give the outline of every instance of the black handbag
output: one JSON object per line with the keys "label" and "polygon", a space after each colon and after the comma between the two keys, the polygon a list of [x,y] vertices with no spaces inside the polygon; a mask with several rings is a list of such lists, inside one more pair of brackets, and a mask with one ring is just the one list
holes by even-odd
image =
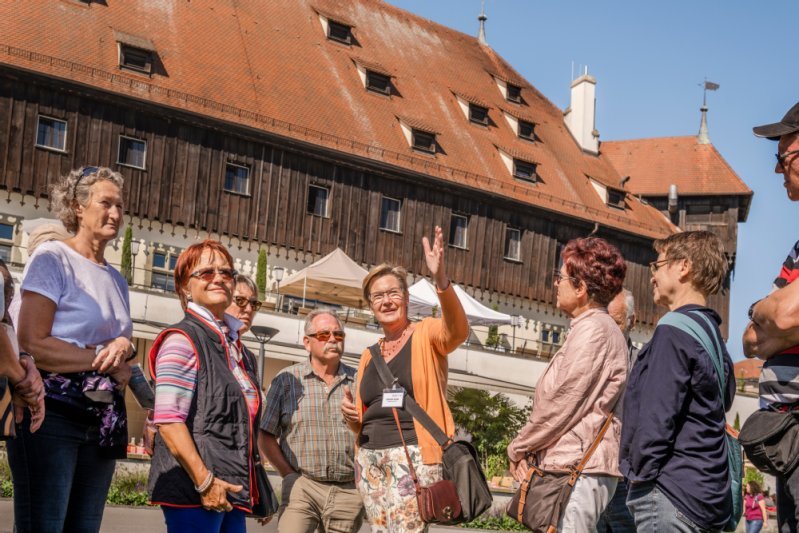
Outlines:
{"label": "black handbag", "polygon": [[275,514],[278,509],[278,501],[275,493],[269,481],[265,470],[261,464],[257,463],[255,467],[256,486],[259,494],[259,500],[254,505],[252,511],[252,516],[259,518],[266,518]]}
{"label": "black handbag", "polygon": [[[443,452],[442,463],[443,479],[454,483],[461,506],[460,516],[453,516],[444,523],[451,524],[469,522],[490,508],[493,500],[484,474],[477,459],[477,454],[473,446],[465,441],[455,441],[446,435],[436,423],[416,402],[411,396],[406,396],[403,409],[414,417],[431,435],[442,448]],[[395,379],[382,356],[379,346],[374,345],[369,348],[377,371],[385,387],[390,389]]]}
{"label": "black handbag", "polygon": [[799,465],[799,413],[792,411],[783,412],[769,409],[762,409],[752,414],[746,421],[741,429],[738,438],[746,453],[747,457],[758,470],[776,476],[787,476]]}

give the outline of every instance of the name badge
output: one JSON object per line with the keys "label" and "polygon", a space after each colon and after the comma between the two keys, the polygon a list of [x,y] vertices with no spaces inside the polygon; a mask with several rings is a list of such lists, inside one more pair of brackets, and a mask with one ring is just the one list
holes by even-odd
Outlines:
{"label": "name badge", "polygon": [[403,408],[404,402],[405,390],[401,388],[392,388],[390,389],[384,389],[382,397],[382,408]]}

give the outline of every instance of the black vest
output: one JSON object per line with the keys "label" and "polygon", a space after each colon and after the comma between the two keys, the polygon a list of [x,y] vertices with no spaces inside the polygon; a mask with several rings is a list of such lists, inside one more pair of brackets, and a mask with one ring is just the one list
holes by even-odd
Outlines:
{"label": "black vest", "polygon": [[[241,485],[245,488],[237,494],[228,493],[228,499],[232,505],[250,512],[253,504],[251,499],[255,482],[250,465],[259,466],[260,460],[255,439],[257,427],[252,427],[246,400],[239,384],[228,365],[228,354],[223,343],[221,334],[209,327],[191,311],[187,311],[183,320],[160,333],[149,353],[150,373],[155,376],[155,358],[166,335],[172,332],[181,332],[189,338],[195,349],[199,364],[197,381],[186,424],[204,464],[216,477],[235,485]],[[180,506],[200,506],[201,500],[190,477],[169,450],[161,437],[157,433],[147,489],[152,503]],[[248,377],[257,389],[255,360],[249,351],[242,349],[244,363]],[[255,421],[260,420],[261,402]]]}

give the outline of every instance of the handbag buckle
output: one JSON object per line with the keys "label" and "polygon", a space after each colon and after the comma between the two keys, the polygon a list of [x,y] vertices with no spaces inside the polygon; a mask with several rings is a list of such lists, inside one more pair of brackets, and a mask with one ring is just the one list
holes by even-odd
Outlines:
{"label": "handbag buckle", "polygon": [[453,512],[451,506],[445,506],[442,510],[443,517],[444,521],[448,521],[452,520],[453,516]]}

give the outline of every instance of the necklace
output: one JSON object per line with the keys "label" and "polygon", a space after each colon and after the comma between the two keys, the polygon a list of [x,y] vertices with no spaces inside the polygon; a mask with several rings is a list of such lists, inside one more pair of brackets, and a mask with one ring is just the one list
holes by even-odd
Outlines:
{"label": "necklace", "polygon": [[411,322],[407,324],[398,338],[387,342],[386,337],[382,337],[379,342],[381,349],[381,353],[385,359],[386,358],[393,356],[403,344],[409,333],[413,330]]}

